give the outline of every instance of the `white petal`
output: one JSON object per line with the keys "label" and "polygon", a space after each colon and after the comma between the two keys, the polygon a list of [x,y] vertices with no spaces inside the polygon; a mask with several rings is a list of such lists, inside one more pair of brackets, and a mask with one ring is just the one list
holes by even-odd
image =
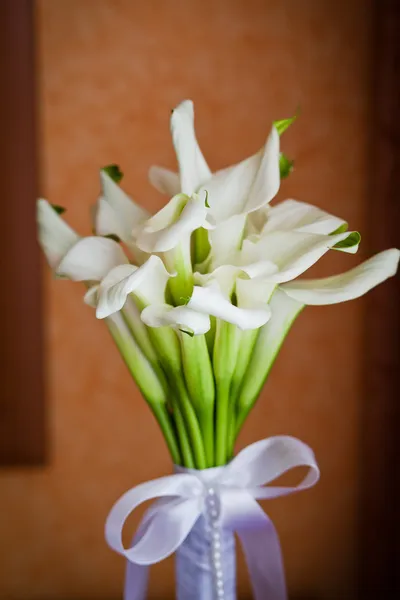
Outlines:
{"label": "white petal", "polygon": [[280,148],[280,144],[279,135],[276,128],[272,127],[270,134],[268,138],[262,155],[261,160],[254,182],[249,194],[246,204],[246,212],[250,212],[259,208],[267,204],[275,197],[279,190],[280,184],[280,170],[279,166]]}
{"label": "white petal", "polygon": [[290,231],[274,231],[261,238],[258,242],[254,243],[249,240],[244,240],[240,259],[243,264],[251,264],[263,259],[271,261],[279,267],[279,271],[275,274],[268,275],[269,280],[279,283],[291,280],[297,277],[308,269],[320,259],[333,246],[351,235],[351,231],[333,235],[323,235]]}
{"label": "white petal", "polygon": [[56,212],[53,207],[45,200],[40,198],[37,202],[37,217],[39,241],[48,261],[49,265],[55,270],[62,259],[67,252],[80,238],[73,230]]}
{"label": "white petal", "polygon": [[201,287],[195,286],[188,307],[205,314],[211,315],[236,325],[242,330],[255,329],[266,323],[270,317],[270,310],[268,305],[254,309],[247,309],[236,307],[227,299],[223,293],[214,286]]}
{"label": "white petal", "polygon": [[97,235],[102,236],[113,234],[117,235],[122,241],[130,241],[131,237],[123,220],[123,218],[119,217],[115,210],[107,201],[104,196],[100,196],[97,202],[94,220],[94,227]]}
{"label": "white petal", "polygon": [[[216,268],[213,272],[203,274],[196,272],[194,275],[194,283],[206,287],[214,285],[224,294],[226,298],[229,298],[235,289],[235,285],[243,279],[256,278],[265,282],[267,286],[270,286],[269,277],[273,275],[278,271],[278,267],[273,263],[269,261],[261,261],[244,266],[230,265],[223,265]],[[271,287],[274,288],[276,284],[274,282]]]}
{"label": "white petal", "polygon": [[254,155],[238,164],[215,173],[210,181],[206,182],[202,189],[207,190],[209,195],[209,203],[211,207],[211,213],[218,223],[234,215],[250,212],[270,202],[279,189],[280,178],[279,169],[279,137],[274,126],[265,146]]}
{"label": "white petal", "polygon": [[199,273],[194,273],[194,283],[204,287],[214,286],[218,290],[222,292],[226,298],[230,298],[230,297],[234,290],[237,277],[244,272],[240,268],[234,265],[223,265],[217,268],[213,272],[203,274]]}
{"label": "white petal", "polygon": [[98,300],[99,284],[96,284],[89,288],[89,289],[84,296],[84,303],[93,308],[97,307]]}
{"label": "white petal", "polygon": [[268,207],[266,214],[267,219],[262,231],[262,235],[274,231],[289,231],[294,229],[304,232],[320,234],[331,234],[340,227],[346,224],[344,220],[330,214],[310,204],[297,201],[292,199],[288,199],[272,207]]}
{"label": "white petal", "polygon": [[267,206],[263,206],[247,215],[245,234],[246,238],[253,235],[260,235],[263,228],[267,220],[267,216],[271,208],[268,204]]}
{"label": "white petal", "polygon": [[141,317],[142,321],[147,325],[151,327],[156,327],[171,326],[176,329],[183,329],[196,335],[205,334],[210,328],[210,320],[208,315],[197,312],[185,306],[172,307],[171,305],[163,304],[154,304],[146,307],[142,312]]}
{"label": "white petal", "polygon": [[171,197],[181,192],[180,183],[180,179],[178,174],[168,169],[162,167],[156,166],[152,166],[149,170],[149,174],[148,174],[150,183],[160,192]]}
{"label": "white petal", "polygon": [[180,188],[182,192],[190,195],[194,192],[206,181],[211,178],[211,172],[204,158],[197,141],[194,128],[194,115],[193,102],[189,100],[184,101],[173,110],[171,117],[171,132],[179,166],[180,180]]}
{"label": "white petal", "polygon": [[124,264],[129,262],[120,245],[112,239],[102,237],[92,236],[80,239],[67,253],[60,263],[57,269],[57,273],[66,276],[75,281],[99,281],[112,269],[118,265]]}
{"label": "white petal", "polygon": [[[206,224],[207,209],[203,201],[198,198],[189,198],[183,194],[179,194],[173,198],[162,210],[146,222],[141,232],[138,234],[136,242],[139,248],[147,252],[165,252],[174,248],[183,240],[187,238],[194,230]],[[182,211],[182,203],[184,203],[184,207]]]}
{"label": "white petal", "polygon": [[165,268],[163,263],[159,257],[153,255],[139,268],[132,265],[122,265],[111,270],[108,274],[101,282],[99,290],[99,298],[96,315],[100,319],[108,316],[121,309],[124,305],[129,294],[134,292],[145,304],[160,303],[164,303],[165,288],[170,275]]}
{"label": "white petal", "polygon": [[[133,257],[136,264],[143,264],[148,257],[148,255],[138,248],[133,236],[133,229],[130,222],[125,220],[124,212],[118,213],[105,198],[104,196],[100,196],[95,208],[94,221],[94,227],[97,234],[103,236],[114,234],[124,241]],[[137,228],[138,224],[134,226]]]}
{"label": "white petal", "polygon": [[237,278],[236,283],[236,293],[238,306],[242,308],[254,308],[266,305],[269,301],[277,285],[263,278],[251,279]]}
{"label": "white petal", "polygon": [[117,217],[123,229],[121,239],[126,240],[130,239],[132,229],[149,217],[149,213],[144,209],[135,203],[129,197],[122,189],[104,170],[100,170],[100,175],[102,194],[106,200],[114,210]]}
{"label": "white petal", "polygon": [[212,269],[228,263],[232,263],[240,246],[246,221],[246,215],[245,214],[235,215],[224,221],[214,229],[209,231],[209,238],[212,255]]}
{"label": "white petal", "polygon": [[321,279],[297,281],[284,284],[280,287],[288,296],[305,304],[314,305],[325,305],[339,303],[360,297],[373,288],[395,274],[398,266],[400,252],[396,249],[391,249],[380,253],[354,268],[343,274]]}

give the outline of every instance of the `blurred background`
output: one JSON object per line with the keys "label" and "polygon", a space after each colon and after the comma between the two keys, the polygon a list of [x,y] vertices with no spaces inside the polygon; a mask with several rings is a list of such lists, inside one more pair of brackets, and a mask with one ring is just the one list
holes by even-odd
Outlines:
{"label": "blurred background", "polygon": [[[255,153],[265,140],[273,120],[289,117],[300,107],[300,118],[283,138],[283,149],[295,162],[295,170],[282,186],[279,197],[307,201],[348,220],[351,227],[365,234],[358,257],[332,252],[313,271],[318,276],[349,269],[372,252],[389,247],[394,209],[374,195],[377,173],[388,186],[392,171],[382,170],[375,135],[378,110],[377,75],[379,52],[376,5],[370,0],[43,0],[34,2],[3,2],[2,31],[6,80],[2,111],[5,159],[3,208],[5,257],[4,300],[6,312],[2,353],[6,384],[2,393],[0,493],[0,600],[111,600],[121,598],[124,564],[104,543],[103,524],[111,505],[127,488],[170,472],[171,466],[159,431],[103,325],[82,302],[82,286],[53,279],[35,244],[34,199],[37,194],[67,208],[66,218],[81,234],[90,234],[89,212],[99,193],[98,168],[111,163],[118,163],[125,174],[122,187],[135,199],[154,212],[166,201],[147,182],[147,169],[153,164],[176,167],[169,131],[169,111],[184,98],[194,99],[198,140],[213,171]],[[391,422],[393,364],[389,351],[393,326],[387,320],[394,305],[387,292],[374,292],[372,301],[361,299],[344,305],[307,308],[298,319],[284,345],[261,398],[243,430],[238,447],[270,435],[290,433],[313,447],[322,471],[321,481],[312,491],[264,504],[280,533],[290,594],[297,600],[356,598],[361,581],[375,581],[380,598],[393,597],[391,583],[381,584],[386,553],[393,559],[390,539],[383,533],[385,515],[377,510],[384,504],[388,512],[391,500],[382,487],[383,500],[372,494],[391,457],[382,413]],[[149,599],[173,598],[173,561],[167,560],[152,569]],[[367,546],[372,547],[362,524],[371,518],[374,524],[375,566],[369,572]],[[248,575],[239,556],[239,597],[250,598]],[[397,3],[383,2],[379,6],[388,13],[392,41]],[[385,97],[387,116],[395,104],[389,90]],[[368,495],[364,488],[366,464],[370,465]],[[371,351],[372,337],[380,352]]]}

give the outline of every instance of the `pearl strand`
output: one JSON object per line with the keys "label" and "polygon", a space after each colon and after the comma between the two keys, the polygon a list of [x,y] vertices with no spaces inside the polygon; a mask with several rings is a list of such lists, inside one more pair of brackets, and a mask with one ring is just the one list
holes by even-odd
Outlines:
{"label": "pearl strand", "polygon": [[223,600],[225,595],[224,592],[224,583],[222,566],[221,539],[221,535],[219,521],[219,502],[214,488],[211,487],[207,489],[207,495],[206,504],[208,521],[210,526],[211,534],[211,546],[212,566],[214,573],[215,593],[217,600]]}

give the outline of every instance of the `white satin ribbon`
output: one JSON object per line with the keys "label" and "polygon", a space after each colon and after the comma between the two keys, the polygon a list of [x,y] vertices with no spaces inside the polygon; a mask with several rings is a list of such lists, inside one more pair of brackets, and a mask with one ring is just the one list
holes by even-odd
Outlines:
{"label": "white satin ribbon", "polygon": [[[313,451],[298,439],[288,436],[275,436],[252,444],[240,452],[227,466],[208,469],[201,471],[180,469],[178,473],[141,484],[125,493],[112,508],[106,521],[105,530],[106,539],[111,548],[122,555],[129,561],[125,586],[124,600],[144,600],[146,595],[148,572],[148,566],[161,561],[176,551],[183,542],[204,510],[209,487],[214,489],[220,504],[220,527],[236,532],[242,544],[250,575],[255,600],[285,600],[287,596],[279,540],[274,525],[257,501],[287,495],[312,487],[319,480],[319,470]],[[159,498],[146,513],[140,525],[131,547],[125,548],[122,543],[122,530],[127,517],[142,503],[155,498]],[[286,472],[298,466],[310,467],[308,473],[297,486],[289,487],[267,485]]]}

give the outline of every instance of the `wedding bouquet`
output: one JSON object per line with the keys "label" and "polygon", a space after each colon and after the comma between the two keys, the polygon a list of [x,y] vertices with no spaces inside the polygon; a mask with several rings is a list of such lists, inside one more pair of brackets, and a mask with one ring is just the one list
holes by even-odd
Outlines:
{"label": "wedding bouquet", "polygon": [[[56,276],[85,283],[85,301],[106,324],[122,356],[161,429],[175,467],[175,474],[134,487],[117,502],[106,521],[106,537],[111,546],[128,559],[125,600],[145,598],[147,566],[177,551],[177,593],[179,599],[235,598],[235,553],[233,535],[236,531],[243,545],[256,599],[285,599],[283,569],[276,532],[256,500],[284,495],[316,483],[319,471],[311,450],[299,440],[283,435],[252,444],[234,458],[235,441],[262,388],[283,341],[296,317],[305,305],[328,305],[357,298],[395,273],[400,255],[396,248],[384,251],[345,273],[321,279],[298,279],[329,250],[356,253],[360,242],[359,232],[349,231],[346,221],[311,205],[291,199],[269,206],[293,164],[280,150],[280,138],[297,117],[274,122],[266,142],[257,153],[236,165],[211,173],[195,138],[193,103],[185,100],[171,114],[171,131],[178,162],[178,174],[155,165],[149,171],[150,182],[171,200],[153,216],[131,199],[119,185],[123,175],[116,164],[100,170],[101,191],[93,216],[93,236],[81,237],[59,216],[65,210],[42,199],[38,201],[39,241]],[[121,529],[126,518],[138,504],[155,497],[159,498],[146,514],[130,548],[121,546]],[[297,488],[266,486],[284,472],[298,465],[309,466],[309,473]]]}

